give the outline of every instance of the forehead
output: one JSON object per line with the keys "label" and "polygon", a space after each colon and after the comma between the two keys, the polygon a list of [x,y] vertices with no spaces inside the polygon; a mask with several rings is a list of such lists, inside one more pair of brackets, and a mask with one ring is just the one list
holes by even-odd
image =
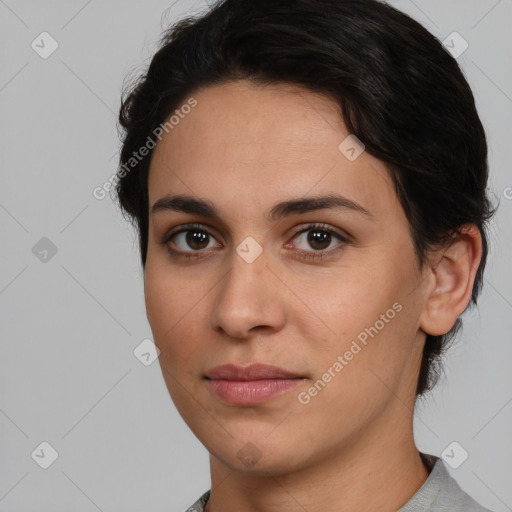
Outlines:
{"label": "forehead", "polygon": [[259,210],[284,198],[338,192],[379,209],[385,209],[396,200],[388,172],[384,164],[364,151],[354,160],[347,158],[343,143],[350,134],[344,124],[338,104],[325,96],[289,84],[255,85],[244,80],[205,88],[191,94],[198,104],[164,135],[152,154],[148,186],[150,205],[162,195],[170,193],[184,193],[203,197],[222,198],[222,206],[236,209],[243,205],[247,212]]}

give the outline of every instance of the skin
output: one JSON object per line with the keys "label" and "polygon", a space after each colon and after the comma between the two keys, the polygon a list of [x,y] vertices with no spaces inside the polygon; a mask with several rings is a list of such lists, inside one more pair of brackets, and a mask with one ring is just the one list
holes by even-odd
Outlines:
{"label": "skin", "polygon": [[[287,85],[257,86],[244,80],[201,89],[193,94],[198,104],[159,142],[152,156],[148,183],[150,207],[167,194],[185,194],[211,201],[219,211],[220,219],[163,209],[150,215],[148,252],[144,279],[146,307],[167,388],[181,416],[209,452],[213,490],[206,508],[207,512],[269,511],[395,511],[409,500],[429,476],[412,438],[415,391],[426,333],[446,334],[468,304],[481,253],[481,239],[475,226],[467,225],[449,247],[431,252],[427,266],[419,269],[407,220],[394,191],[385,164],[365,152],[351,162],[337,147],[349,135],[336,104],[325,96]],[[212,393],[203,375],[216,365],[232,363],[244,366],[252,362],[272,364],[306,377],[297,387],[257,406],[228,405]],[[284,200],[335,193],[342,194],[372,212],[370,217],[348,209],[311,211],[269,221],[268,214],[274,204]],[[351,346],[352,341],[398,301],[402,308],[306,406],[298,401],[298,394],[309,389]],[[184,233],[163,244],[166,233],[188,223],[200,223],[209,234],[203,246],[187,244]],[[312,223],[323,223],[348,239],[343,243],[334,235],[316,246],[308,243],[308,232],[295,235]],[[235,250],[250,235],[264,251],[249,264]],[[237,453],[245,447],[254,456],[252,465],[246,465]],[[307,259],[302,255],[323,251],[324,259]],[[168,247],[197,257],[172,256]]]}

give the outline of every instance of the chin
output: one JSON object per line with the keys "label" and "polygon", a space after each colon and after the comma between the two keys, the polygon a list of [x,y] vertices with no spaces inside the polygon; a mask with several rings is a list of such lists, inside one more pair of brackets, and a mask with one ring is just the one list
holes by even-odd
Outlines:
{"label": "chin", "polygon": [[268,428],[265,434],[251,436],[243,435],[238,436],[234,435],[234,439],[230,438],[228,442],[219,444],[217,439],[211,443],[201,441],[212,456],[233,471],[258,476],[266,476],[270,474],[276,476],[288,474],[294,471],[299,470],[307,465],[311,455],[298,451],[296,447],[303,447],[305,442],[293,438],[291,434],[287,436],[277,436],[271,440],[272,434],[268,435]]}
{"label": "chin", "polygon": [[269,475],[276,476],[286,475],[300,468],[295,466],[291,461],[291,457],[284,453],[262,454],[260,459],[246,455],[242,456],[237,453],[230,453],[220,456],[216,456],[221,462],[231,470],[235,472],[255,476],[263,476],[268,477]]}

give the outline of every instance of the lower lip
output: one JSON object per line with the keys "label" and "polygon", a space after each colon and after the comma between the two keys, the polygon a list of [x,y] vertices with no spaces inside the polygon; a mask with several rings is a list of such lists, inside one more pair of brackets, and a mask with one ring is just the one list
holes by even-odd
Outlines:
{"label": "lower lip", "polygon": [[269,379],[249,381],[237,381],[218,379],[208,381],[211,388],[218,396],[227,402],[236,405],[249,405],[264,402],[293,388],[305,379],[299,378],[294,378],[292,379]]}

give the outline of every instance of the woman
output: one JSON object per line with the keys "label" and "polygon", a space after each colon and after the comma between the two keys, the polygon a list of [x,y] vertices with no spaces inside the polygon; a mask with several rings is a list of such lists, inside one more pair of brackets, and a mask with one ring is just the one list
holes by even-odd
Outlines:
{"label": "woman", "polygon": [[[485,192],[488,177],[486,137],[470,89],[457,64],[442,44],[419,24],[388,5],[372,0],[223,0],[200,17],[183,20],[165,33],[147,71],[125,96],[119,117],[124,133],[117,191],[120,205],[139,229],[147,311],[166,385],[181,416],[210,453],[211,487],[189,510],[212,512],[292,510],[353,511],[486,510],[465,493],[449,474],[441,458],[419,452],[413,438],[414,401],[435,386],[441,354],[460,327],[460,316],[470,303],[476,306],[487,255],[486,224],[494,212]],[[454,458],[463,458],[463,446],[448,446]]]}

